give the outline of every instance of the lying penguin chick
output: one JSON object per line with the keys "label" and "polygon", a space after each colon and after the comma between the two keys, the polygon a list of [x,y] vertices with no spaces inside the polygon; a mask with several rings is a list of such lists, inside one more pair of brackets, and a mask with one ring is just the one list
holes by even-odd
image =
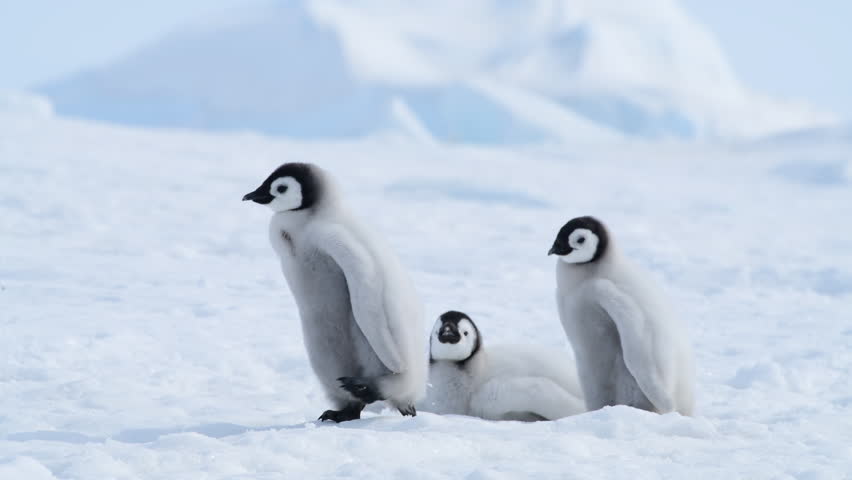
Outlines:
{"label": "lying penguin chick", "polygon": [[440,414],[455,414],[475,416],[490,420],[517,420],[528,421],[556,419],[585,411],[581,388],[569,352],[540,346],[495,346],[484,349],[479,329],[465,313],[449,311],[438,317],[430,337],[430,361],[429,384],[423,409]]}
{"label": "lying penguin chick", "polygon": [[589,410],[620,404],[660,413],[676,411],[689,416],[693,410],[693,375],[691,350],[680,321],[670,313],[662,295],[654,286],[650,278],[619,252],[605,226],[594,217],[579,217],[569,221],[560,230],[549,253],[559,256],[556,268],[557,291],[556,299],[561,321],[575,353],[578,371]]}

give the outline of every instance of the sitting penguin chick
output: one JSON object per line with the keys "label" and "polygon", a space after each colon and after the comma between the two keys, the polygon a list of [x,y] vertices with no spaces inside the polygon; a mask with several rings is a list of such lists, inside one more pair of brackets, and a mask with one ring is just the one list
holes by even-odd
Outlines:
{"label": "sitting penguin chick", "polygon": [[466,314],[449,310],[438,318],[430,335],[430,362],[429,383],[423,409],[434,413],[469,415],[491,420],[519,420],[523,421],[552,420],[584,412],[584,401],[570,352],[541,346],[496,346],[484,349],[479,329]]}
{"label": "sitting penguin chick", "polygon": [[626,405],[658,413],[677,412],[689,416],[693,410],[693,373],[691,348],[680,321],[670,313],[664,298],[647,275],[621,254],[603,223],[592,217],[578,217],[567,222],[560,230],[549,253],[557,255],[556,277],[557,283],[556,299],[561,321],[575,352],[576,363],[589,411],[612,405]]}

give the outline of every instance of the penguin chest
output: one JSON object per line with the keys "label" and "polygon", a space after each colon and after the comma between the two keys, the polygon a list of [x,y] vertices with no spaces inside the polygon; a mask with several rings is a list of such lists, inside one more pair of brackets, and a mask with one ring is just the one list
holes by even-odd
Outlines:
{"label": "penguin chest", "polygon": [[470,375],[453,362],[442,362],[433,362],[430,366],[429,379],[427,393],[424,403],[427,411],[440,414],[470,415],[471,380]]}
{"label": "penguin chest", "polygon": [[278,229],[270,233],[270,240],[272,245],[282,262],[288,261],[296,256],[296,245],[293,234],[287,230],[283,229]]}
{"label": "penguin chest", "polygon": [[577,358],[578,367],[594,371],[599,378],[609,377],[616,364],[622,356],[619,333],[614,323],[606,313],[598,307],[587,302],[577,301],[569,312],[570,319],[565,326]]}
{"label": "penguin chest", "polygon": [[616,325],[606,312],[597,305],[580,301],[573,313],[573,333],[569,335],[576,356],[578,372],[585,392],[587,407],[592,410],[608,405],[624,404],[648,410],[650,404],[625,363],[621,337]]}
{"label": "penguin chest", "polygon": [[351,370],[360,366],[359,353],[366,341],[354,321],[348,288],[343,272],[333,259],[320,251],[301,251],[297,250],[293,259],[282,259],[286,277],[299,309],[303,337],[312,366],[321,377],[360,374],[358,370]]}
{"label": "penguin chest", "polygon": [[352,316],[350,297],[347,283],[343,271],[335,261],[328,255],[316,249],[302,250],[296,250],[292,258],[282,258],[286,276],[299,305],[304,314],[313,317],[321,317],[327,321],[335,323],[348,323]]}

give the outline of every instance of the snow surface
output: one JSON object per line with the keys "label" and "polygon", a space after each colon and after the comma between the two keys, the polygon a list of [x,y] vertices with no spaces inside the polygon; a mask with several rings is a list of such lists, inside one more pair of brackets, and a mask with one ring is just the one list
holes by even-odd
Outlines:
{"label": "snow surface", "polygon": [[[0,117],[0,388],[0,478],[31,479],[72,478],[253,479],[333,477],[362,478],[659,478],[838,479],[852,472],[852,301],[852,145],[718,148],[645,143],[502,149],[444,146],[394,138],[325,143],[276,140],[250,134],[214,135],[176,131],[146,131],[42,117],[4,115]],[[303,351],[295,307],[267,239],[268,210],[239,200],[280,163],[295,160],[318,162],[337,176],[355,210],[385,236],[411,272],[431,320],[446,309],[461,309],[477,319],[486,342],[543,344],[569,350],[554,304],[554,260],[545,255],[559,227],[570,217],[593,213],[608,222],[624,249],[664,284],[693,335],[697,368],[697,415],[691,418],[614,407],[551,422],[529,424],[427,414],[408,419],[380,406],[360,420],[336,426],[313,421],[327,407]]]}
{"label": "snow surface", "polygon": [[185,127],[219,130],[253,130],[305,139],[359,137],[388,130],[403,131],[421,139],[425,134],[445,142],[518,144],[585,139],[607,140],[616,137],[711,139],[753,138],[785,131],[830,125],[834,118],[804,106],[772,99],[741,84],[712,35],[685,12],[675,0],[491,0],[411,2],[400,0],[274,0],[250,3],[213,18],[201,19],[150,45],[107,64],[46,84],[40,89],[52,99],[59,113],[135,125]]}

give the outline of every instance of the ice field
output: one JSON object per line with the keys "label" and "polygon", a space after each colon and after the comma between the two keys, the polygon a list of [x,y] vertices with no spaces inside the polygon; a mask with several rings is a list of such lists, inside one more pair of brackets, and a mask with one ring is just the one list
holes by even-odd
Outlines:
{"label": "ice field", "polygon": [[[616,142],[601,146],[579,144],[499,149],[436,145],[390,136],[354,141],[296,142],[248,134],[211,134],[115,127],[42,115],[3,114],[0,125],[0,478],[383,478],[672,478],[847,479],[852,467],[852,145],[778,141],[722,147]],[[693,419],[616,407],[555,421],[530,424],[428,414],[406,419],[388,408],[375,407],[360,420],[334,426],[313,421],[327,406],[307,363],[295,307],[267,238],[268,209],[239,201],[282,162],[310,160],[326,168],[338,179],[353,210],[386,239],[409,270],[425,306],[424,343],[433,318],[449,308],[467,311],[479,324],[486,343],[535,343],[564,347],[567,362],[572,358],[553,303],[554,259],[545,255],[559,227],[571,217],[590,213],[608,222],[622,248],[661,282],[690,330],[697,366],[697,413]]]}

